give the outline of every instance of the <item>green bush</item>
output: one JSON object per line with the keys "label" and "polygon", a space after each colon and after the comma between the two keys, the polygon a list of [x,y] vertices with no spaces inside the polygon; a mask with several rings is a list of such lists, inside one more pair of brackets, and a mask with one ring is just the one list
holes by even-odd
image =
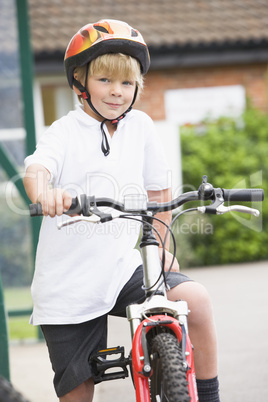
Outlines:
{"label": "green bush", "polygon": [[[215,122],[206,122],[198,126],[187,126],[181,128],[182,163],[184,191],[198,188],[202,181],[202,176],[207,174],[208,180],[214,187],[235,188],[255,187],[264,189],[264,193],[267,194],[268,180],[268,116],[256,110],[248,108],[241,119],[221,118]],[[239,213],[226,214],[222,216],[206,215],[201,217],[197,214],[185,215],[179,226],[176,224],[175,231],[179,247],[177,256],[182,266],[195,266],[221,264],[261,260],[268,258],[268,234],[267,230],[268,218],[268,204],[266,200],[262,203],[246,203],[260,210],[261,214],[259,218]]]}

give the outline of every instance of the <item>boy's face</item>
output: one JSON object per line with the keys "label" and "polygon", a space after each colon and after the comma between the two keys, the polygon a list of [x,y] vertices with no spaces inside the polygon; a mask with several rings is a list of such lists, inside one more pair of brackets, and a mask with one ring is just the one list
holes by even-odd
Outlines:
{"label": "boy's face", "polygon": [[[134,81],[121,79],[118,77],[108,77],[107,74],[94,74],[88,77],[87,87],[91,97],[91,101],[95,109],[105,118],[110,120],[115,119],[123,114],[130,106],[133,100],[136,87],[136,82]],[[85,111],[91,116],[102,122],[102,118],[93,112],[93,111],[85,101]]]}

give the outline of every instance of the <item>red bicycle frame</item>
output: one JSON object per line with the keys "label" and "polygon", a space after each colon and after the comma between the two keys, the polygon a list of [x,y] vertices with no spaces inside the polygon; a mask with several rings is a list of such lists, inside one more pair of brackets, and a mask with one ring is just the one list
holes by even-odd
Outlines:
{"label": "red bicycle frame", "polygon": [[[133,376],[136,392],[136,402],[150,402],[149,378],[143,374],[143,367],[144,353],[142,345],[142,332],[144,329],[144,323],[151,324],[152,320],[158,322],[157,326],[160,325],[168,327],[173,331],[179,342],[181,342],[182,336],[182,330],[178,320],[172,317],[168,317],[168,324],[167,321],[167,317],[162,315],[155,315],[141,322],[134,335],[132,346],[132,364]],[[198,396],[197,392],[195,370],[194,366],[192,345],[188,334],[186,334],[186,360],[188,365],[187,378],[189,393],[192,402],[198,402]],[[145,328],[146,334],[154,327],[150,325]]]}

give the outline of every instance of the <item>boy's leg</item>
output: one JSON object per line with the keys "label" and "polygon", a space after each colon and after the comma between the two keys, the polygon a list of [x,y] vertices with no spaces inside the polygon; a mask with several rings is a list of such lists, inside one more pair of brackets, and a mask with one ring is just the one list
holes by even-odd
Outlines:
{"label": "boy's leg", "polygon": [[217,372],[217,340],[212,308],[210,298],[205,288],[201,285],[195,282],[185,282],[173,288],[168,292],[168,298],[174,301],[180,299],[186,300],[190,311],[188,318],[189,333],[191,341],[194,346],[194,358],[198,389],[200,402],[207,401],[216,402],[220,401],[219,396]]}
{"label": "boy's leg", "polygon": [[94,389],[92,368],[89,363],[89,359],[91,355],[96,353],[98,350],[106,348],[107,334],[107,316],[102,316],[87,322],[78,324],[60,325],[42,325],[42,329],[48,348],[54,374],[54,386],[58,397],[61,402],[88,402],[92,401]]}
{"label": "boy's leg", "polygon": [[91,379],[89,379],[71,391],[67,394],[62,397],[58,398],[60,402],[91,402],[93,401],[94,387],[94,381]]}

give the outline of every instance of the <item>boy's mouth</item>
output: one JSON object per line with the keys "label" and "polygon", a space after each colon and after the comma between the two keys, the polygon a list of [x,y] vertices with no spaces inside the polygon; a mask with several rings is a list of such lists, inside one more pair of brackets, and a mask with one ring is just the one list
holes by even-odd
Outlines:
{"label": "boy's mouth", "polygon": [[121,104],[118,104],[106,102],[106,105],[112,108],[115,108],[116,109],[122,106]]}

